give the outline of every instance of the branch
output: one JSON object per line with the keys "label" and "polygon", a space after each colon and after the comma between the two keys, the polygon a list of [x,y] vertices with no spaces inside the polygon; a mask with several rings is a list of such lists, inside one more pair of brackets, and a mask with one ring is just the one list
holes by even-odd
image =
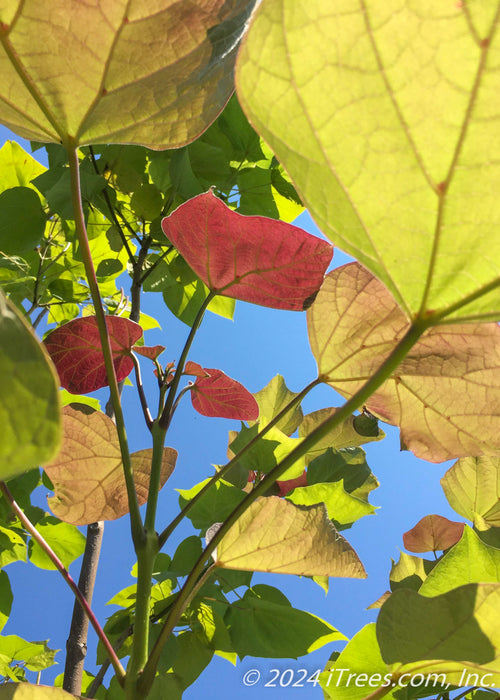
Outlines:
{"label": "branch", "polygon": [[61,574],[73,592],[95,630],[104,647],[110,659],[118,679],[121,684],[125,676],[125,672],[107,637],[90,607],[85,597],[59,558],[42,536],[27,517],[14,499],[8,487],[5,482],[0,482],[0,489],[3,494],[9,503],[12,510],[22,524],[25,529],[39,545],[47,555]]}

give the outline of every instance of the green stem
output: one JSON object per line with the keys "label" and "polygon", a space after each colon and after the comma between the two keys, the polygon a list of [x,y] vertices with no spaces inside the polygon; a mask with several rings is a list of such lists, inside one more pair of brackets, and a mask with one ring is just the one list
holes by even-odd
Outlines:
{"label": "green stem", "polygon": [[179,383],[181,379],[185,363],[196,333],[200,326],[205,312],[209,304],[216,295],[216,292],[210,291],[200,307],[193,324],[180,357],[171,385],[169,387],[169,391],[165,406],[159,421],[160,425],[167,430],[172,417],[172,409],[174,404]]}
{"label": "green stem", "polygon": [[232,467],[264,437],[292,408],[303,400],[303,399],[313,388],[322,383],[320,379],[318,378],[311,382],[299,393],[251,440],[223,467],[213,476],[210,480],[186,505],[176,517],[163,531],[159,536],[159,545],[160,549],[164,546],[171,534],[191,509],[216,482],[225,476]]}
{"label": "green stem", "polygon": [[266,476],[243,500],[232,512],[210,541],[190,572],[174,604],[156,641],[144,670],[144,678],[150,678],[154,674],[164,645],[184,610],[192,590],[203,570],[206,562],[219,543],[238,519],[259,496],[264,494],[277,479],[283,473],[310,450],[319,441],[340,424],[370,397],[390,376],[428,327],[429,321],[417,319],[389,356],[367,382],[336,412],[313,431],[288,455],[275,467]]}
{"label": "green stem", "polygon": [[94,307],[102,348],[104,361],[115,415],[115,419],[123,466],[128,498],[133,542],[136,549],[141,546],[145,539],[133,477],[130,454],[128,446],[119,390],[114,367],[109,335],[105,316],[86,231],[84,216],[82,207],[78,156],[77,145],[70,138],[65,145],[68,155],[70,174],[71,193],[77,236]]}
{"label": "green stem", "polygon": [[121,684],[125,676],[125,672],[111,644],[90,607],[85,597],[81,592],[76,583],[59,558],[21,509],[17,503],[5,482],[0,482],[0,490],[8,502],[12,510],[22,524],[25,529],[38,544],[50,559],[61,574],[73,592],[89,619],[103,645],[112,664],[118,679]]}
{"label": "green stem", "polygon": [[153,441],[153,450],[148,498],[144,524],[146,539],[143,546],[137,550],[137,588],[132,652],[127,669],[126,692],[126,697],[131,700],[143,696],[138,696],[136,687],[138,678],[147,661],[149,644],[150,610],[152,577],[155,558],[159,550],[158,543],[158,537],[155,531],[155,523],[164,447],[166,429],[160,427],[157,420],[151,426]]}

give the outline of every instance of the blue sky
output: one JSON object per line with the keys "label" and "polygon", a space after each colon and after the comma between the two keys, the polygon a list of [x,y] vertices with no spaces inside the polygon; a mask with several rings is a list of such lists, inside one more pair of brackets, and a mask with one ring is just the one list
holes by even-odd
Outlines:
{"label": "blue sky", "polygon": [[[359,555],[368,573],[368,580],[331,579],[328,596],[312,581],[286,575],[256,574],[253,581],[278,586],[295,606],[322,617],[350,637],[365,624],[376,619],[376,611],[364,610],[387,589],[391,557],[397,561],[402,544],[402,534],[426,514],[437,513],[455,520],[461,520],[449,507],[438,481],[450,464],[430,464],[400,451],[398,430],[382,425],[387,434],[386,440],[365,446],[369,464],[381,485],[369,498],[379,509],[376,514],[362,519],[344,533]],[[196,338],[190,357],[208,367],[219,368],[254,392],[261,390],[277,373],[282,374],[291,390],[298,391],[316,376],[316,366],[308,344],[305,314],[267,309],[237,301],[234,321],[208,313]],[[211,464],[225,464],[228,430],[240,427],[236,422],[203,417],[192,409],[189,398],[185,398],[176,414],[167,443],[179,451],[176,470],[160,494],[157,529],[162,529],[178,512],[176,489],[190,487],[213,473]],[[29,564],[15,563],[7,568],[14,593],[13,613],[2,634],[17,634],[29,640],[49,639],[51,647],[64,649],[73,602],[70,591],[55,573],[42,571]],[[217,656],[184,696],[187,700],[221,700],[226,698],[297,697],[304,699],[321,697],[321,691],[307,684],[300,688],[263,687],[273,677],[269,669],[306,669],[311,673],[324,666],[331,652],[343,645],[331,645],[296,661],[247,658],[235,667]],[[134,561],[127,518],[106,524],[100,568],[92,607],[102,623],[117,608],[104,605],[119,590],[134,583],[129,573]],[[178,358],[189,329],[167,311],[160,294],[143,295],[143,311],[158,319],[163,329],[146,332],[146,344],[164,344],[168,351],[161,357],[164,362]],[[124,407],[131,449],[136,451],[150,446],[134,388],[126,387],[124,394]],[[326,406],[341,405],[342,399],[329,387],[323,386],[314,390],[303,403],[305,413]],[[259,669],[262,681],[247,689],[241,679],[248,669]],[[193,531],[188,523],[176,532],[167,551],[172,554],[177,543]],[[57,656],[60,665],[42,674],[42,682],[49,684],[63,669],[63,652]],[[146,361],[143,372],[147,392],[154,404],[154,379]],[[315,235],[321,235],[308,215],[304,213],[295,223]],[[95,638],[91,631],[89,640],[88,669],[94,670]],[[350,259],[336,249],[333,261],[334,268]],[[0,145],[10,136],[7,130],[0,128]],[[40,488],[39,504],[45,506],[45,490]],[[78,562],[70,570],[78,577]],[[29,151],[29,145],[16,138]]]}

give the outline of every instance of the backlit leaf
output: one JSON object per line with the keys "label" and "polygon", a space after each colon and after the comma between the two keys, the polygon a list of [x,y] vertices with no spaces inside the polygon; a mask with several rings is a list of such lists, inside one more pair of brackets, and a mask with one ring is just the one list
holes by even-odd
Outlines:
{"label": "backlit leaf", "polygon": [[[46,466],[46,471],[54,486],[54,495],[48,499],[49,506],[56,516],[68,523],[83,525],[100,520],[112,520],[120,517],[128,512],[128,502],[116,426],[110,418],[101,412],[86,412],[89,407],[83,406],[79,411],[69,406],[64,409],[64,436],[62,448],[56,459]],[[131,454],[132,464],[139,504],[145,503],[147,499],[152,453],[151,448]],[[177,452],[167,446],[164,450],[161,474],[161,486],[165,483],[174,469]]]}
{"label": "backlit leaf", "polygon": [[[240,489],[233,486],[222,479],[220,479],[199,499],[186,516],[191,520],[195,528],[205,530],[213,524],[225,520],[233,510],[245,497],[245,493]],[[179,505],[182,508],[197,495],[200,490],[209,482],[206,480],[189,489],[183,490],[179,489]]]}
{"label": "backlit leaf", "polygon": [[[301,438],[295,438],[289,437],[276,427],[272,427],[267,433],[265,437],[260,439],[239,459],[237,464],[242,466],[250,471],[257,471],[263,473],[267,473],[283,459],[289,455],[301,442]],[[230,458],[241,451],[251,440],[255,438],[262,426],[263,420],[249,428],[244,426],[231,442],[228,453]],[[280,475],[280,481],[286,481],[300,477],[304,473],[305,463],[305,457],[301,456]]]}
{"label": "backlit leaf", "polygon": [[38,195],[34,190],[27,187],[16,187],[0,192],[0,248],[5,255],[17,255],[34,248],[39,244],[45,229],[47,220]]}
{"label": "backlit leaf", "polygon": [[139,346],[137,345],[132,348],[134,352],[149,359],[154,361],[166,348],[162,345],[148,346]]}
{"label": "backlit leaf", "polygon": [[[497,452],[500,448],[500,432],[493,416],[500,415],[500,329],[496,323],[470,324],[438,326],[427,331],[410,351],[394,373],[366,402],[369,411],[387,422],[400,426],[402,443],[419,457],[436,462],[455,457]],[[384,286],[356,262],[337,269],[328,275],[315,303],[308,313],[309,340],[322,378],[344,396],[352,396],[379,367],[408,329],[409,321]]]}
{"label": "backlit leaf", "polygon": [[328,623],[305,611],[294,609],[284,596],[278,601],[266,596],[268,585],[258,585],[245,592],[244,596],[231,607],[227,619],[231,640],[241,660],[246,656],[284,658],[296,658],[311,652],[330,642],[345,639],[344,635]]}
{"label": "backlit leaf", "polygon": [[0,290],[0,374],[1,378],[0,421],[2,432],[0,443],[0,478],[6,480],[47,462],[53,457],[59,447],[61,432],[58,383],[56,372],[47,354],[21,316]]}
{"label": "backlit leaf", "polygon": [[20,186],[35,189],[31,182],[36,177],[44,172],[46,168],[22,148],[17,142],[8,140],[4,144],[0,150],[0,191]]}
{"label": "backlit leaf", "polygon": [[173,243],[190,266],[209,288],[223,295],[274,308],[301,311],[308,307],[322,283],[324,274],[332,256],[332,247],[324,241],[292,225],[263,217],[246,217],[235,213],[210,191],[193,198],[179,207],[162,221],[163,230],[168,239]]}
{"label": "backlit leaf", "polygon": [[[365,435],[357,430],[355,420],[360,417],[351,415],[335,428],[331,430],[327,436],[317,442],[306,455],[306,462],[308,463],[319,455],[323,454],[326,449],[331,448],[338,450],[342,448],[355,447],[368,442],[381,440],[385,437],[385,433],[381,430],[377,428],[373,435]],[[324,421],[335,413],[337,409],[333,407],[329,407],[314,411],[306,415],[299,427],[299,436],[303,438],[307,436]]]}
{"label": "backlit leaf", "polygon": [[464,527],[464,523],[452,521],[442,516],[436,515],[427,515],[420,520],[413,528],[403,534],[403,540],[405,548],[409,551],[417,553],[432,551],[443,551],[456,544],[463,534]]}
{"label": "backlit leaf", "polygon": [[229,418],[243,420],[257,420],[259,413],[259,407],[253,395],[238,382],[232,379],[220,370],[215,369],[203,368],[210,376],[198,377],[191,391],[192,406],[200,413],[205,416]]}
{"label": "backlit leaf", "polygon": [[419,591],[421,595],[430,596],[438,595],[468,583],[500,583],[500,549],[486,545],[471,528],[465,527],[462,537],[458,543],[440,560],[428,575]]}
{"label": "backlit leaf", "polygon": [[306,575],[319,575],[356,578],[365,578],[365,571],[355,552],[345,539],[338,533],[327,517],[324,505],[298,507],[278,497],[258,498],[229,530],[217,547],[216,564],[226,568]]}
{"label": "backlit leaf", "polygon": [[8,620],[11,610],[13,600],[13,596],[8,576],[5,571],[1,570],[0,573],[0,631],[2,630]]}
{"label": "backlit leaf", "polygon": [[297,505],[310,505],[324,503],[330,519],[343,526],[353,523],[362,517],[375,513],[376,509],[373,505],[353,496],[345,491],[342,482],[334,482],[330,483],[319,483],[309,486],[304,486],[296,488],[286,498]]}
{"label": "backlit leaf", "polygon": [[395,591],[399,588],[409,588],[416,591],[420,589],[421,586],[436,563],[436,562],[401,552],[400,557],[397,563],[393,561],[389,577],[390,583],[391,591]]}
{"label": "backlit leaf", "polygon": [[[60,522],[52,516],[45,516],[36,523],[36,529],[42,536],[62,562],[67,569],[70,564],[83,554],[85,547],[85,537],[75,526],[65,522]],[[58,569],[38,543],[32,538],[30,541],[30,552],[29,556],[31,563],[42,569],[55,570]]]}
{"label": "backlit leaf", "polygon": [[[233,89],[233,64],[237,47],[254,2],[241,0],[229,4],[223,0],[217,0],[208,6],[201,0],[195,0],[187,6],[166,0],[160,0],[152,5],[106,0],[98,5],[58,0],[52,3],[50,16],[38,5],[19,7],[17,0],[8,0],[2,7],[0,17],[3,47],[0,57],[2,96],[0,103],[0,120],[21,136],[33,140],[58,143],[70,135],[78,143],[138,143],[153,148],[173,148],[193,140],[214,120],[229,98]],[[39,47],[50,47],[50,51],[39,51]]]}
{"label": "backlit leaf", "polygon": [[456,512],[472,521],[478,529],[483,530],[489,526],[500,527],[500,460],[497,456],[490,457],[466,457],[458,460],[442,477],[441,482],[444,492],[451,506]]}
{"label": "backlit leaf", "polygon": [[[97,323],[95,315],[70,321],[47,335],[44,343],[58,371],[62,387],[73,393],[89,393],[109,384],[106,373]],[[130,351],[142,334],[141,327],[128,319],[116,316],[107,316],[106,321],[110,338],[117,381],[124,380],[133,369],[133,362],[130,356]]]}
{"label": "backlit leaf", "polygon": [[41,685],[32,685],[28,683],[11,683],[0,686],[0,700],[74,700],[75,696],[68,693],[62,689],[58,688]]}
{"label": "backlit leaf", "polygon": [[262,0],[238,56],[236,78],[239,100],[246,114],[290,174],[301,197],[320,229],[338,246],[352,255],[382,280],[408,315],[426,311],[445,311],[468,297],[470,303],[454,309],[454,318],[500,319],[500,240],[496,233],[500,220],[500,163],[492,154],[492,145],[500,141],[500,124],[495,96],[498,91],[497,57],[499,42],[497,4],[451,2],[447,5],[428,1],[417,8],[410,0],[354,3],[348,0],[332,3],[316,0],[299,4]]}
{"label": "backlit leaf", "polygon": [[[260,410],[260,416],[265,418],[269,421],[275,418],[281,410],[285,408],[288,403],[295,398],[298,394],[290,391],[286,385],[284,378],[280,375],[276,375],[264,388],[255,394],[256,399]],[[291,435],[303,420],[303,411],[299,403],[288,412],[275,426],[287,435]]]}

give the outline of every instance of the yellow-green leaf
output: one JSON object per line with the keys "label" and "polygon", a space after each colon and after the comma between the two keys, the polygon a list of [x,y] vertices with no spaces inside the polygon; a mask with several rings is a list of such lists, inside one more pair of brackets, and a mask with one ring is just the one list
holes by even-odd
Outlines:
{"label": "yellow-green leaf", "polygon": [[299,507],[277,497],[258,498],[237,521],[219,543],[215,557],[217,566],[233,569],[253,570],[311,576],[316,575],[357,578],[366,578],[365,571],[356,553],[346,540],[338,533],[328,518],[323,504],[306,507]]}
{"label": "yellow-green leaf", "polygon": [[500,527],[500,457],[494,456],[490,457],[466,457],[458,460],[442,477],[441,482],[444,492],[452,508],[461,515],[471,520],[478,529],[483,530],[489,527]]}
{"label": "yellow-green leaf", "polygon": [[75,696],[68,693],[60,688],[51,687],[40,685],[32,685],[28,683],[11,683],[0,686],[0,700],[75,700]]}
{"label": "yellow-green leaf", "polygon": [[15,307],[8,301],[0,289],[0,374],[1,378],[0,421],[2,428],[2,437],[0,441],[0,479],[6,480],[47,462],[53,457],[59,447],[61,434],[59,382],[55,369],[47,354]]}
{"label": "yellow-green leaf", "polygon": [[500,140],[498,50],[500,41],[498,4],[451,2],[447,6],[428,0],[416,4],[407,0],[371,0],[353,4],[351,0],[288,2],[281,0],[262,0],[238,56],[236,76],[239,101],[250,120],[287,169],[303,201],[321,230],[338,246],[355,257],[385,283],[409,316],[419,311],[450,312],[455,319],[500,319],[500,239],[497,234],[500,221],[500,162],[493,152]]}
{"label": "yellow-green leaf", "polygon": [[203,0],[194,0],[187,5],[166,0],[149,3],[106,0],[97,4],[53,0],[48,14],[44,5],[37,3],[19,5],[18,0],[6,0],[0,10],[0,121],[24,138],[45,142],[66,142],[69,136],[78,144],[99,143],[139,143],[152,148],[171,148],[191,142],[214,120],[229,98],[233,89],[233,64],[240,37],[254,5],[254,0],[238,0],[230,5],[223,0],[217,0],[208,6]]}

